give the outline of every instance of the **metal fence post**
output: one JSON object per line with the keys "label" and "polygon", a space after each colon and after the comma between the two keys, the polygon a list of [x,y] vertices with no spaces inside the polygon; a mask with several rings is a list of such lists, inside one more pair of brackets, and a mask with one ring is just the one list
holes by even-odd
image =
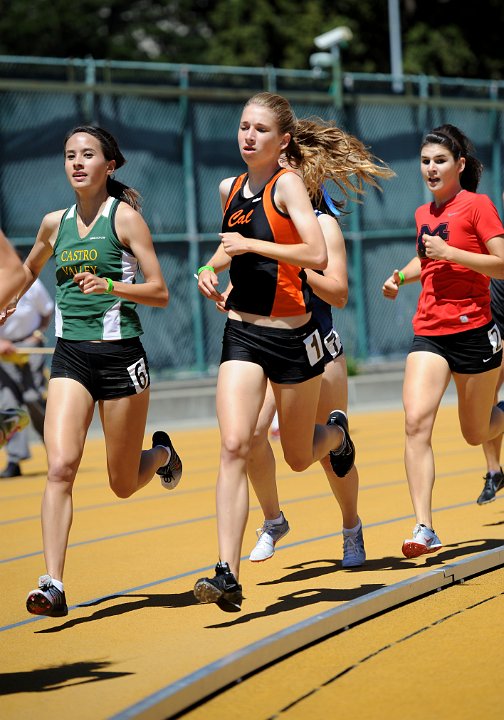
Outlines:
{"label": "metal fence post", "polygon": [[352,289],[355,299],[356,337],[357,359],[366,361],[368,357],[368,338],[366,312],[365,291],[365,287],[363,275],[363,237],[361,232],[360,213],[360,207],[359,203],[355,202],[349,219],[352,239]]}
{"label": "metal fence post", "polygon": [[[501,172],[501,138],[499,130],[499,111],[495,108],[489,109],[489,135],[492,140],[492,161],[491,165],[492,179],[492,198],[500,212],[503,200],[502,195]],[[489,95],[492,100],[498,100],[498,88],[496,83],[492,83],[489,88]]]}
{"label": "metal fence post", "polygon": [[[191,119],[191,106],[187,94],[182,94],[180,100],[182,123],[183,147],[183,166],[185,197],[185,215],[189,249],[188,254],[190,269],[196,270],[199,265],[199,246],[197,222],[197,215],[194,179],[195,175],[193,151],[193,131]],[[189,291],[192,319],[195,365],[197,371],[203,373],[206,369],[201,299],[196,282],[192,282]],[[186,90],[189,86],[189,69],[182,69],[180,76],[180,86]]]}
{"label": "metal fence post", "polygon": [[[85,84],[93,88],[96,82],[96,68],[94,59],[89,55],[85,60]],[[89,90],[85,95],[84,100],[84,112],[87,120],[90,124],[94,119],[95,107],[95,95],[93,90]]]}

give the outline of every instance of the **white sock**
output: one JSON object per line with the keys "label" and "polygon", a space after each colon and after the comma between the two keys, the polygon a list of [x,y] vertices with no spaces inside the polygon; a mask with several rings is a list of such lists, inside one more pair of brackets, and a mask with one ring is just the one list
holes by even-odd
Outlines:
{"label": "white sock", "polygon": [[64,585],[62,581],[52,578],[52,584],[61,592],[65,591],[64,590]]}
{"label": "white sock", "polygon": [[271,520],[266,521],[272,524],[275,525],[281,524],[284,520],[283,512],[281,511],[279,516],[278,517],[278,518]]}
{"label": "white sock", "polygon": [[160,447],[167,451],[167,459],[165,463],[160,466],[161,467],[163,467],[168,464],[171,458],[171,449],[168,447],[160,445],[154,446],[156,447]]}
{"label": "white sock", "polygon": [[361,520],[359,518],[357,525],[353,528],[348,529],[348,528],[343,527],[343,533],[348,536],[352,536],[357,535],[362,526]]}

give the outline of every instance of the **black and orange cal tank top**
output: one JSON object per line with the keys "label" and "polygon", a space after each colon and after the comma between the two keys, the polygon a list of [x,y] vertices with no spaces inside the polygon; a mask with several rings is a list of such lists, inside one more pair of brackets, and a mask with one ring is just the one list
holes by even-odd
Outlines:
{"label": "black and orange cal tank top", "polygon": [[[310,311],[312,292],[306,281],[306,274],[302,268],[253,253],[246,253],[232,257],[230,267],[230,279],[232,283],[232,290],[227,299],[226,308],[263,316],[284,317],[301,315]],[[243,187],[247,179],[246,173],[236,178],[233,183],[226,203],[222,225],[222,232],[238,232],[245,237],[283,244],[294,244],[302,242],[300,237],[290,217],[278,209],[274,201],[275,186],[279,177],[290,170],[280,168],[259,193],[249,198],[243,196]]]}

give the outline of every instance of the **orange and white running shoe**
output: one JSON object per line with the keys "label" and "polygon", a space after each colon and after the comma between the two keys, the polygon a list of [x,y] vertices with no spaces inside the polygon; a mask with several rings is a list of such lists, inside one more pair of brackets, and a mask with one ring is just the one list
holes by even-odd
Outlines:
{"label": "orange and white running shoe", "polygon": [[413,538],[404,540],[402,547],[403,555],[407,558],[415,558],[425,554],[433,553],[441,549],[443,546],[440,540],[434,531],[422,524],[416,524],[413,531]]}

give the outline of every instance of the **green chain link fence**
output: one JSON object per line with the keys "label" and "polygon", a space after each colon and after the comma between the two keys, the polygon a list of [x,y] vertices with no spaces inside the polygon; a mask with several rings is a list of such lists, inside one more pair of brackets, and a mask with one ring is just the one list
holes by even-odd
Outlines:
{"label": "green chain link fence", "polygon": [[[335,103],[330,78],[321,72],[133,63],[0,57],[0,224],[14,244],[31,246],[44,213],[73,204],[74,200],[63,171],[62,140],[69,128],[86,121],[102,125],[115,135],[128,162],[117,178],[141,191],[144,211],[172,297],[168,309],[139,307],[145,331],[143,339],[155,377],[162,378],[215,374],[219,359],[224,316],[198,294],[193,273],[216,248],[220,226],[219,182],[222,178],[242,172],[243,166],[235,139],[242,105],[252,93],[265,89],[287,96],[299,118],[314,115],[334,121],[360,139],[395,170],[397,177],[383,183],[383,192],[370,189],[361,204],[349,203],[342,224],[347,243],[350,284],[349,302],[345,310],[334,310],[334,325],[342,337],[347,356],[366,363],[403,358],[412,338],[411,322],[419,287],[404,287],[395,303],[381,297],[381,284],[394,268],[405,264],[415,252],[414,208],[429,199],[420,177],[418,158],[420,141],[425,131],[447,121],[461,127],[473,141],[486,169],[479,189],[489,195],[501,211],[503,182],[501,152],[504,111],[504,83],[406,76],[402,93],[394,93],[391,76],[343,74],[342,104]],[[50,291],[54,292],[53,269],[49,263],[41,277]]]}

